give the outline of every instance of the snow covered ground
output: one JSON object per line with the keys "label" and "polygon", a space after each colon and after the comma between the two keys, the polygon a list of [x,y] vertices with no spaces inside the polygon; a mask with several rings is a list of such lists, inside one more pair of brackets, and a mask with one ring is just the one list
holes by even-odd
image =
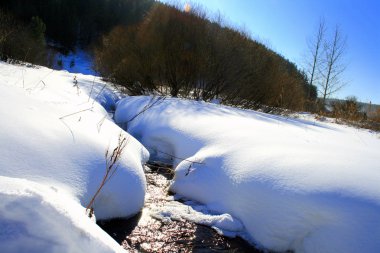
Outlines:
{"label": "snow covered ground", "polygon": [[[208,216],[202,221],[202,214],[198,215],[199,208],[188,209],[188,214],[199,222],[218,227],[227,234],[229,229],[235,234],[247,233],[252,241],[265,248],[277,251],[293,250],[297,252],[380,252],[380,139],[378,134],[341,125],[318,121],[309,116],[302,115],[300,119],[288,118],[200,102],[169,98],[160,101],[137,117],[133,117],[154,101],[149,97],[127,97],[118,102],[115,114],[115,120],[139,140],[151,152],[151,159],[172,162],[176,166],[175,177],[170,189],[178,194],[206,205],[208,213],[220,214],[220,222]],[[161,217],[173,215],[187,217],[174,208],[160,211]]]}
{"label": "snow covered ground", "polygon": [[85,208],[99,186],[105,172],[105,151],[115,149],[120,132],[128,139],[128,143],[119,162],[119,166],[115,174],[106,184],[96,199],[94,206],[95,214],[98,219],[129,216],[138,212],[143,207],[146,184],[142,165],[149,157],[147,150],[137,141],[127,133],[121,130],[112,120],[104,108],[113,109],[119,96],[108,88],[103,82],[93,76],[77,75],[78,86],[74,86],[74,75],[63,71],[55,71],[41,67],[15,66],[0,62],[0,240],[0,252],[107,252],[120,251],[121,247],[85,215]]}
{"label": "snow covered ground", "polygon": [[[177,193],[176,197],[186,199],[185,205],[174,202],[170,205],[157,210],[155,216],[163,220],[184,218],[214,227],[218,232],[231,236],[242,236],[264,248],[279,251],[293,250],[299,252],[380,252],[380,138],[379,134],[335,124],[330,121],[320,122],[305,114],[300,114],[298,119],[283,117],[200,102],[169,98],[157,101],[149,97],[121,97],[96,77],[72,74],[40,67],[16,66],[0,63],[0,252],[115,252],[123,249],[85,215],[85,208],[96,191],[105,172],[105,152],[115,148],[120,133],[129,140],[119,164],[117,172],[101,191],[94,204],[95,214],[98,219],[133,215],[143,207],[146,184],[142,165],[151,155],[151,159],[173,163],[176,168],[171,190]],[[111,119],[109,112],[116,109],[115,120],[135,138],[120,129]],[[74,76],[78,83],[74,86]]]}
{"label": "snow covered ground", "polygon": [[[87,75],[96,75],[96,73],[93,69],[93,60],[90,54],[87,52],[79,48],[77,48],[74,54],[74,52],[70,52],[70,53],[66,55],[59,53],[58,52],[54,59],[54,64],[53,68],[58,70],[61,69],[66,70],[71,73],[79,73]],[[62,61],[62,66],[58,66],[58,61]]]}
{"label": "snow covered ground", "polygon": [[5,177],[0,176],[0,251],[5,253],[10,252],[86,252],[123,252],[122,248],[110,237],[92,221],[84,215],[85,209],[69,195],[52,187],[37,183],[24,179]]}

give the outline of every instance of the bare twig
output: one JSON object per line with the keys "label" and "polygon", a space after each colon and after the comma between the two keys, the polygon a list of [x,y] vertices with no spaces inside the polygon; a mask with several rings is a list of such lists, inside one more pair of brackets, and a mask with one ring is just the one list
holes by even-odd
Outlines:
{"label": "bare twig", "polygon": [[96,79],[95,75],[92,83],[91,89],[88,99],[87,103],[88,101],[89,103],[92,94],[95,82],[95,77]]}
{"label": "bare twig", "polygon": [[77,78],[75,75],[74,78],[73,83],[75,84],[72,86],[77,88],[77,94],[79,97],[80,91],[80,89]]}
{"label": "bare twig", "polygon": [[142,110],[129,119],[128,121],[124,122],[124,123],[127,128],[129,126],[127,125],[140,115],[144,113],[144,112],[148,110],[159,103],[159,102],[161,103],[167,98],[164,96],[159,96],[155,101],[155,96],[153,96],[150,100],[147,105],[144,106]]}
{"label": "bare twig", "polygon": [[69,130],[72,136],[73,140],[74,143],[75,141],[75,139],[74,134],[72,130],[69,126],[64,120],[65,119],[60,119],[60,120]]}
{"label": "bare twig", "polygon": [[102,93],[106,86],[106,85],[105,83],[94,99],[92,103],[93,106],[96,100],[100,95]]}
{"label": "bare twig", "polygon": [[92,107],[82,110],[69,114],[63,116],[58,119],[61,119],[71,116],[75,115],[82,112],[91,110],[95,107]]}
{"label": "bare twig", "polygon": [[187,161],[193,164],[205,164],[201,162],[198,162],[194,161],[179,157],[173,155],[159,150],[155,148],[150,147],[148,148],[152,149],[157,152],[160,153],[167,155],[175,159],[177,159],[183,161]]}
{"label": "bare twig", "polygon": [[44,79],[52,73],[55,71],[53,70],[48,73],[35,84],[32,88],[28,88],[29,91],[31,91],[37,88],[41,81],[42,83]]}
{"label": "bare twig", "polygon": [[110,149],[107,149],[105,154],[106,164],[106,170],[102,180],[97,190],[86,207],[86,211],[91,218],[92,214],[91,210],[93,210],[93,206],[96,198],[101,191],[105,184],[110,180],[117,170],[118,166],[118,162],[128,142],[129,138],[125,137],[121,132],[119,135],[118,142],[117,146],[110,153]]}
{"label": "bare twig", "polygon": [[104,116],[97,124],[97,129],[99,133],[104,122],[107,117],[107,114],[105,115]]}

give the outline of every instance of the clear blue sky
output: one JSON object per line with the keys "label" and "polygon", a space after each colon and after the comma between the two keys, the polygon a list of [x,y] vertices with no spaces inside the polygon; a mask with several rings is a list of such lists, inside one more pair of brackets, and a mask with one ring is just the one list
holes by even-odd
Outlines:
{"label": "clear blue sky", "polygon": [[[324,17],[330,33],[338,24],[347,38],[347,46],[346,61],[348,65],[343,78],[349,83],[333,97],[344,98],[351,95],[357,96],[360,101],[380,104],[380,82],[379,78],[380,70],[380,0],[193,0],[192,3],[199,3],[212,13],[220,12],[225,19],[233,26],[242,27],[251,34],[254,39],[258,39],[302,68],[304,61],[304,55],[307,48],[307,38],[315,33],[320,18]],[[161,0],[166,3],[171,0]]]}

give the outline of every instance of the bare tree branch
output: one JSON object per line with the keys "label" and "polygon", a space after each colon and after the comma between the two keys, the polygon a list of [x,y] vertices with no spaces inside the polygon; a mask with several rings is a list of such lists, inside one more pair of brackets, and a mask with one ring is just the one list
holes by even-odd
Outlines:
{"label": "bare tree branch", "polygon": [[311,57],[311,61],[308,62],[309,69],[307,71],[309,74],[309,80],[308,95],[307,93],[308,98],[310,98],[311,86],[316,84],[315,83],[319,78],[318,74],[320,73],[317,71],[320,67],[322,62],[321,55],[323,52],[323,44],[325,37],[326,31],[326,27],[325,22],[323,18],[321,18],[319,23],[318,30],[316,35],[313,39],[309,41],[308,46]]}
{"label": "bare tree branch", "polygon": [[346,67],[344,63],[342,63],[344,56],[346,52],[346,38],[342,36],[341,29],[337,26],[335,29],[334,34],[332,41],[325,41],[324,48],[324,67],[320,70],[323,77],[323,82],[319,84],[320,91],[324,104],[327,97],[344,87],[345,83],[341,81],[341,77]]}

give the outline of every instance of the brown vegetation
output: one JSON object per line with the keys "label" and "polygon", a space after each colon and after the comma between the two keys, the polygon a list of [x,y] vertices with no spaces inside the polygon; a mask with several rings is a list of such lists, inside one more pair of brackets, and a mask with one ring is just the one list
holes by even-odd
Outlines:
{"label": "brown vegetation", "polygon": [[44,65],[48,65],[48,60],[44,34],[46,28],[42,20],[37,17],[32,18],[29,23],[23,23],[17,20],[10,14],[0,9],[0,59],[4,60],[21,61]]}
{"label": "brown vegetation", "polygon": [[306,94],[309,88],[305,75],[299,71],[295,65],[258,42],[253,40],[243,32],[226,27],[219,22],[206,20],[206,14],[198,8],[193,8],[186,12],[171,6],[155,3],[142,22],[134,26],[125,27],[119,26],[112,30],[109,35],[105,36],[101,44],[96,50],[96,66],[99,72],[124,88],[132,95],[148,94],[152,93],[177,97],[183,97],[208,101],[217,98],[223,103],[248,108],[256,108],[262,105],[300,110],[304,108]]}
{"label": "brown vegetation", "polygon": [[[369,130],[380,131],[380,109],[372,111],[370,110],[363,110],[361,103],[357,101],[357,98],[352,96],[353,97],[348,97],[344,100],[338,100],[330,103],[331,107],[330,111],[324,109],[319,111],[318,115],[323,117],[324,116],[335,118],[335,122],[340,124],[344,124],[360,128],[371,129]],[[321,100],[320,103],[321,108],[323,107],[323,103]]]}
{"label": "brown vegetation", "polygon": [[356,98],[357,97],[348,97],[346,100],[333,102],[332,104],[333,112],[332,110],[333,117],[343,119],[354,121],[366,120],[367,117],[365,113],[361,112],[361,107],[358,102]]}

